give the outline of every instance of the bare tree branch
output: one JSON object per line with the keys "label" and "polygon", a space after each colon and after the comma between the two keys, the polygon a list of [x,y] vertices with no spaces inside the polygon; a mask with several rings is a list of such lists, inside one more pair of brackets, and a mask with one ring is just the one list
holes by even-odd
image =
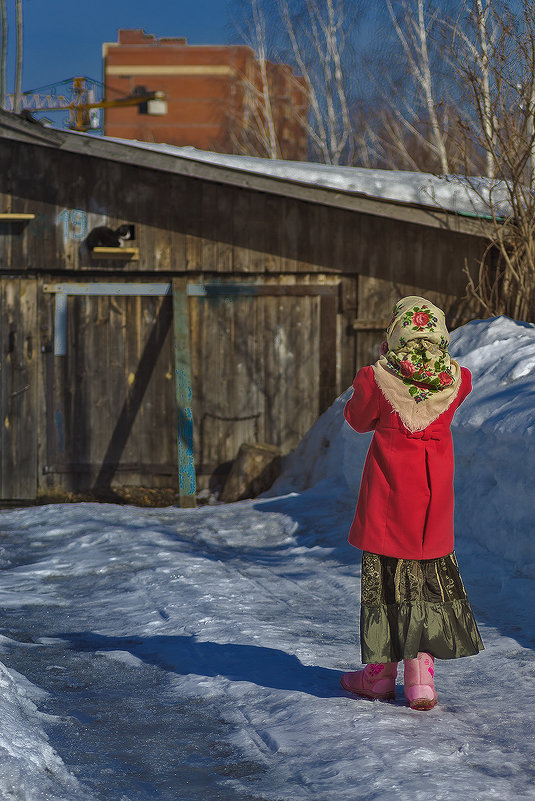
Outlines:
{"label": "bare tree branch", "polygon": [[[431,140],[429,144],[437,155],[441,170],[446,175],[449,171],[449,167],[444,130],[444,126],[439,123],[437,112],[437,105],[434,95],[428,44],[428,38],[426,17],[423,0],[403,0],[401,17],[394,9],[391,0],[385,0],[393,26],[400,42],[410,71],[414,79],[416,87],[425,108],[431,131]],[[408,118],[405,122],[414,134],[414,127]]]}
{"label": "bare tree branch", "polygon": [[[265,66],[255,89],[248,87],[247,96],[251,105],[248,121],[252,124],[255,117],[263,117],[263,124],[257,124],[260,138],[268,138],[263,146],[268,157],[277,158],[277,133],[275,100],[269,78],[270,68],[268,59],[275,52],[278,60],[292,65],[298,75],[294,77],[294,93],[301,94],[303,101],[293,112],[293,120],[309,143],[311,157],[329,164],[352,163],[355,141],[349,94],[350,76],[347,69],[347,61],[352,50],[346,50],[346,32],[349,25],[346,9],[350,6],[353,20],[360,0],[311,0],[243,0],[240,12],[249,14],[245,25],[249,43],[256,52],[259,63]],[[268,36],[276,28],[278,38],[278,49],[268,44]],[[279,142],[278,152],[283,153]],[[246,137],[242,137],[246,149]]]}

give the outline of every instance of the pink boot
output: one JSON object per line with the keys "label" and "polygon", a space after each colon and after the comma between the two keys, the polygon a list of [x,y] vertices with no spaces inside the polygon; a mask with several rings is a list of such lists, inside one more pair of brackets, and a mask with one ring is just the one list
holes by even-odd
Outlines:
{"label": "pink boot", "polygon": [[345,673],[341,679],[341,684],[344,689],[357,695],[372,699],[391,700],[395,699],[395,685],[397,673],[397,663],[379,663],[375,664],[367,664],[363,670]]}
{"label": "pink boot", "polygon": [[434,657],[428,653],[424,652],[419,652],[417,658],[404,661],[404,688],[405,696],[411,708],[423,711],[433,708],[437,702],[437,696],[434,685]]}

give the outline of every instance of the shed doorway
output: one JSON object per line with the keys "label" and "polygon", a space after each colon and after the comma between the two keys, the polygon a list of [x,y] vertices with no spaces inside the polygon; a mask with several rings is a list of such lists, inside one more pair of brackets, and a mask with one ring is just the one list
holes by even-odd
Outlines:
{"label": "shed doorway", "polygon": [[[45,293],[57,293],[53,345],[45,355],[43,388],[46,425],[46,447],[41,455],[43,467],[40,493],[98,494],[131,486],[179,492],[174,502],[184,499],[176,466],[181,464],[181,428],[193,409],[194,436],[192,449],[200,490],[223,480],[242,443],[267,443],[289,452],[337,395],[336,337],[338,285],[195,284],[176,279],[170,284],[152,285],[153,296],[134,295],[135,288],[149,292],[149,285],[44,285]],[[179,389],[180,361],[187,361],[187,383]],[[121,294],[109,295],[110,287],[117,286]],[[184,301],[179,315],[176,297]]]}
{"label": "shed doorway", "polygon": [[[47,355],[45,368],[46,426],[46,447],[43,490],[76,493],[100,493],[120,487],[131,486],[152,489],[177,488],[177,457],[176,408],[173,356],[173,305],[171,296],[67,295],[66,300],[65,353],[59,354],[52,349]],[[56,319],[56,345],[58,336]]]}
{"label": "shed doorway", "polygon": [[336,340],[337,334],[337,285],[202,284],[189,286],[192,358],[192,375],[196,462],[199,487],[217,489],[221,486],[242,444],[258,443],[277,446],[284,455],[295,448],[305,433],[337,396]]}

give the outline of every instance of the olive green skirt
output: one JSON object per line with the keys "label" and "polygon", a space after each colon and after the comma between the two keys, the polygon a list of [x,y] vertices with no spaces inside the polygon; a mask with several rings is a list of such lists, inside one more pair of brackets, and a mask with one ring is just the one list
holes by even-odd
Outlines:
{"label": "olive green skirt", "polygon": [[417,657],[419,651],[425,651],[440,659],[452,659],[476,654],[484,647],[465,591],[454,552],[438,559],[420,560],[406,560],[363,552],[362,563],[361,617],[360,624],[362,663],[396,662]]}

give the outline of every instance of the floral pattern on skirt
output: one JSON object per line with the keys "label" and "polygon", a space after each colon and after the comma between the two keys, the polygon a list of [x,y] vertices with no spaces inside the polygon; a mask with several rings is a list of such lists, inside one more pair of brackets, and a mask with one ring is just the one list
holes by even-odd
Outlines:
{"label": "floral pattern on skirt", "polygon": [[426,651],[441,659],[457,658],[476,654],[484,648],[464,587],[454,552],[438,559],[420,560],[404,560],[363,551],[362,564],[361,627],[362,662],[367,663],[392,662],[416,657],[418,651]]}

